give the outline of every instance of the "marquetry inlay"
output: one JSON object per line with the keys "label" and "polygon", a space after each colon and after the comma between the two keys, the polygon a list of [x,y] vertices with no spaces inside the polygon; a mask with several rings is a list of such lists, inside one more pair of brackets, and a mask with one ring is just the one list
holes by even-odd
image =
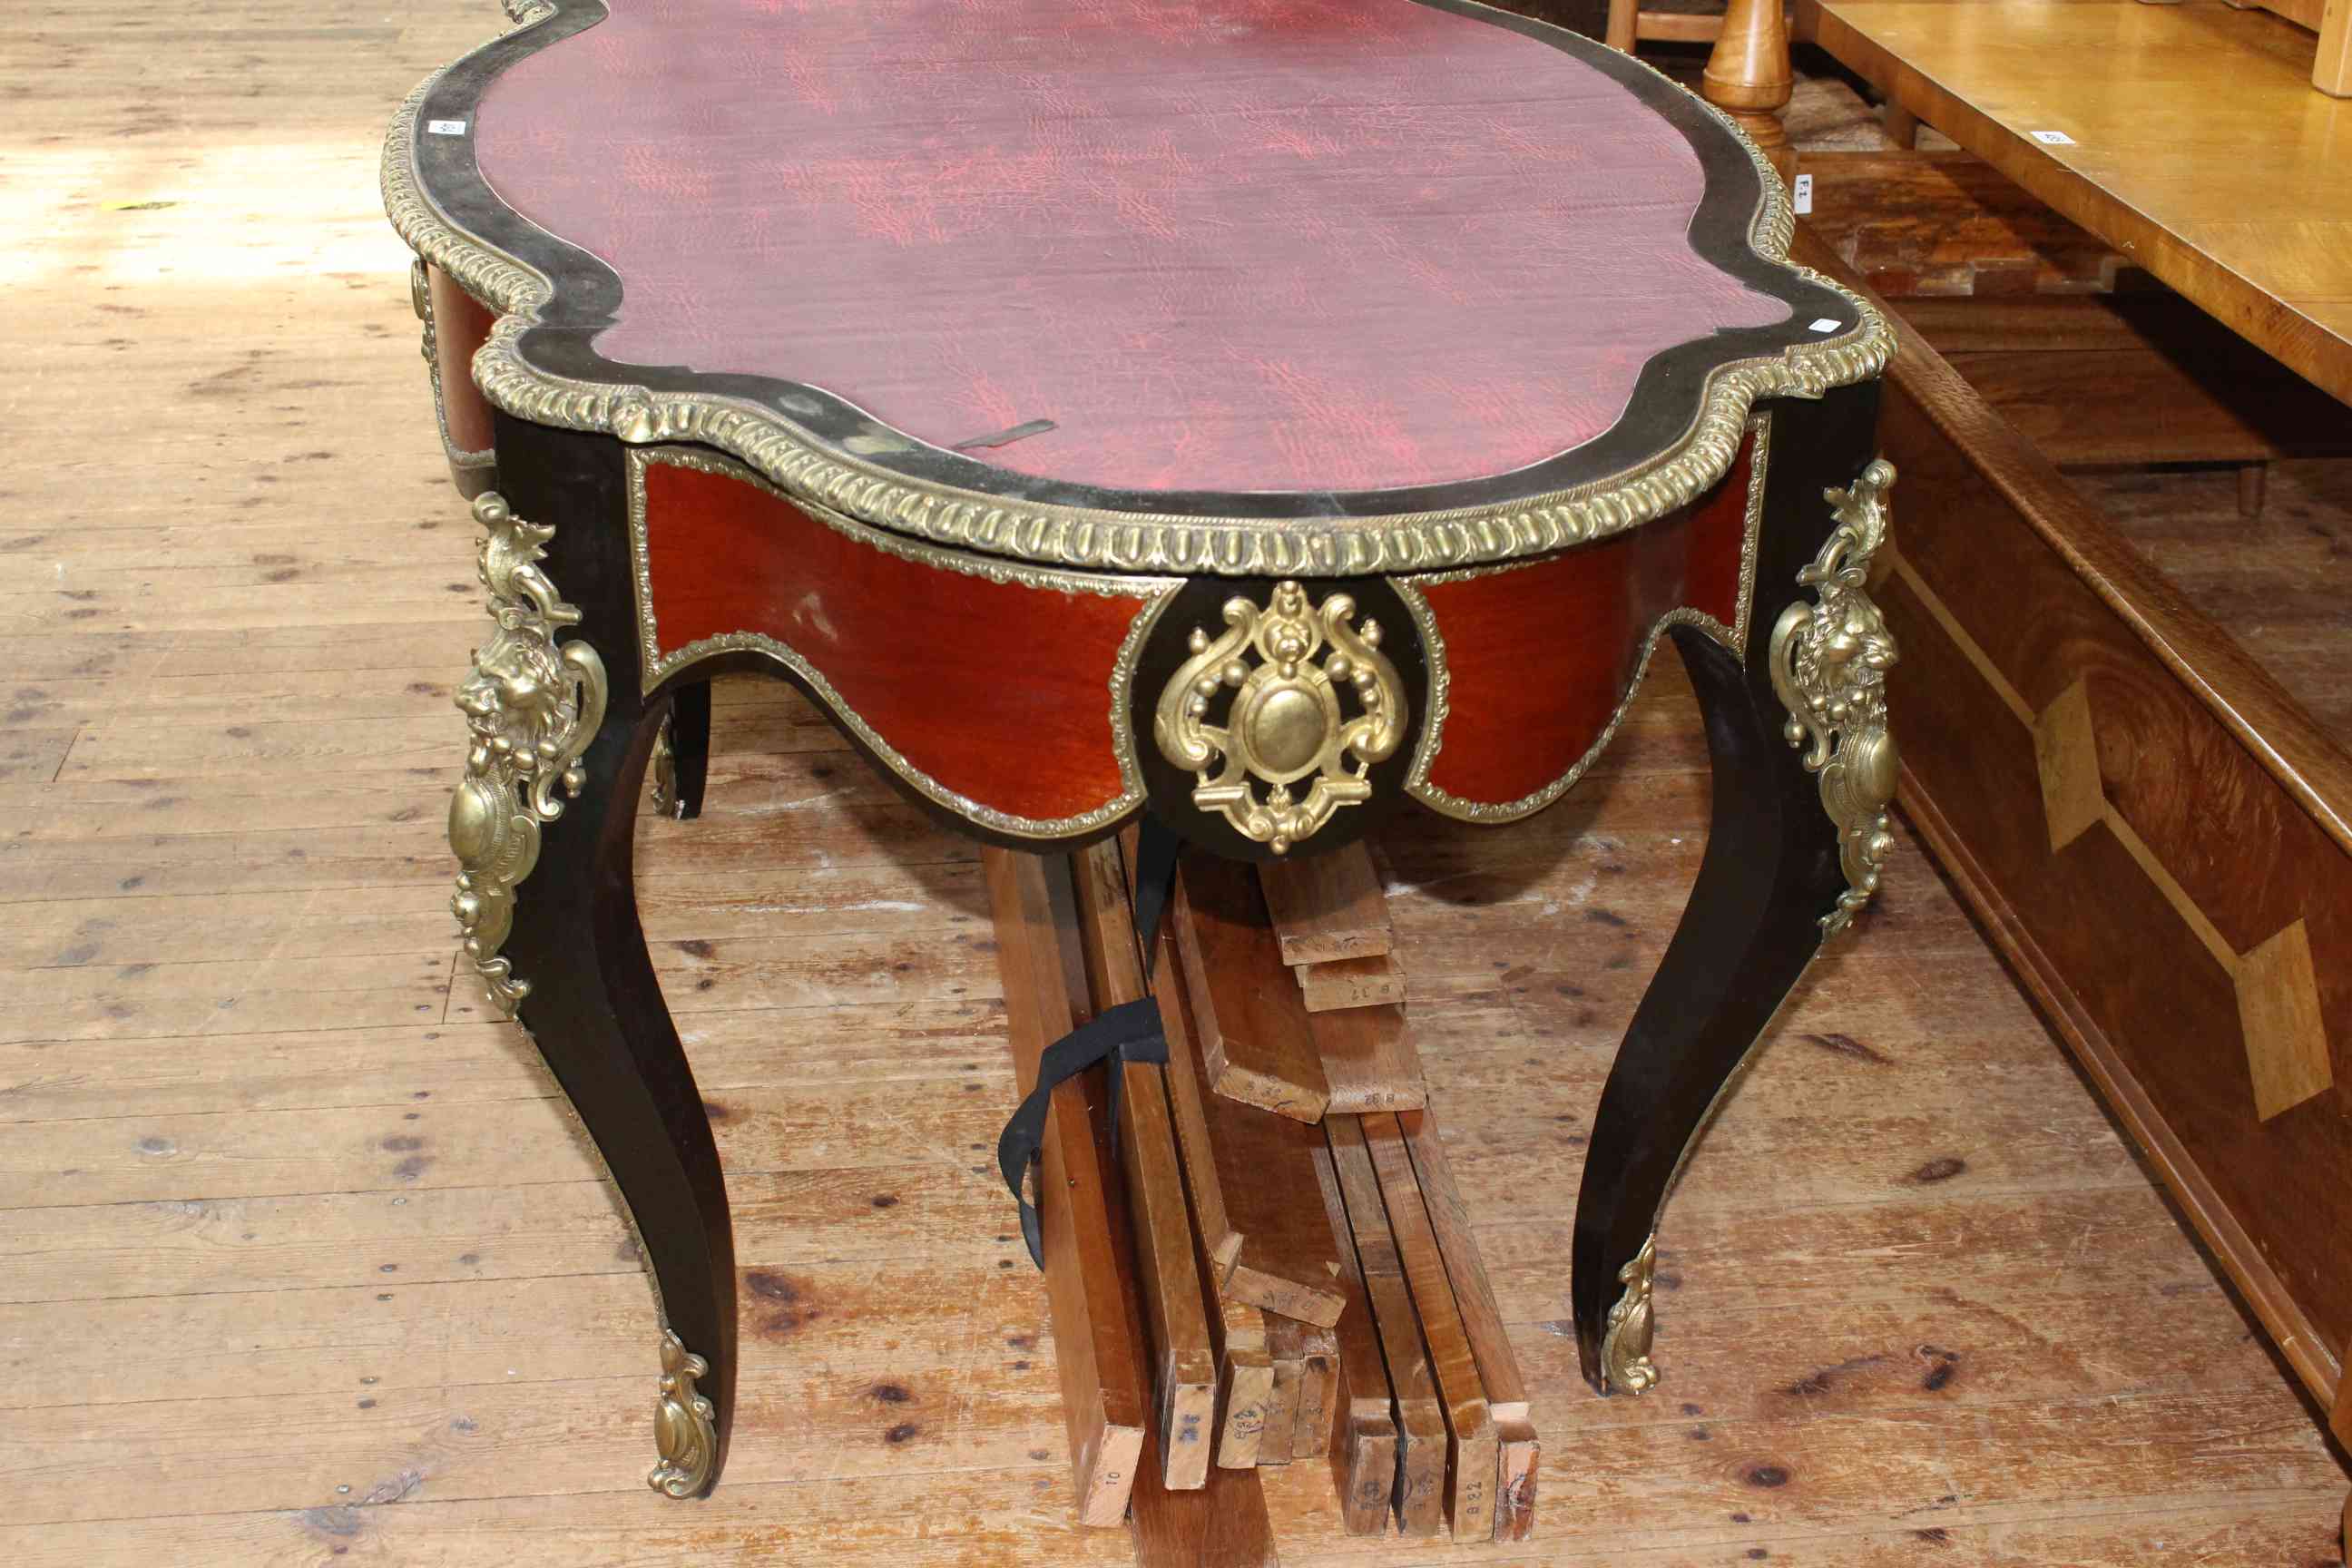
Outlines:
{"label": "marquetry inlay", "polygon": [[2307,934],[2299,917],[2241,954],[2105,794],[2099,762],[2096,715],[2087,681],[2077,679],[2037,712],[2005,678],[1916,572],[1898,558],[1895,568],[1912,593],[2032,735],[2048,837],[2053,855],[2063,850],[2094,826],[2105,826],[2233,982],[2257,1118],[2264,1122],[2333,1087],[2333,1071]]}
{"label": "marquetry inlay", "polygon": [[2264,1121],[2331,1088],[2333,1076],[2309,941],[2300,918],[2246,954],[2234,973],[2258,1116]]}

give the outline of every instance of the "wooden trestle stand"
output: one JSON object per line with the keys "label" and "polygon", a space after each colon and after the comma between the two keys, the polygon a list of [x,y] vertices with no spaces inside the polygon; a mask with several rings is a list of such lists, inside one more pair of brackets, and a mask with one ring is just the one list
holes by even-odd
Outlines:
{"label": "wooden trestle stand", "polygon": [[1278,1561],[1258,1468],[1328,1462],[1339,1520],[1349,1533],[1518,1541],[1531,1533],[1540,1448],[1517,1368],[1425,1098],[1379,875],[1361,843],[1325,858],[1262,868],[1198,857],[1181,868],[1155,952],[1139,952],[1129,899],[1132,841],[1045,857],[992,847],[984,851],[1016,1076],[1026,1095],[1048,1043],[1109,1007],[1153,996],[1169,1045],[1167,1064],[1112,1060],[1054,1089],[1036,1181],[1045,1274],[1080,1521],[1105,1527],[1130,1520],[1141,1563],[1271,1564]]}

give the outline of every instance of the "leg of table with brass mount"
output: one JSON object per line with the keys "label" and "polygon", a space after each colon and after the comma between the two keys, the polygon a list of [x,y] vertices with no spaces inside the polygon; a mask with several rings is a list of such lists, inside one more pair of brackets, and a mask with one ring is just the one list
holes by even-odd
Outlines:
{"label": "leg of table with brass mount", "polygon": [[671,693],[669,714],[662,726],[652,765],[655,781],[653,801],[656,811],[680,821],[696,819],[701,814],[707,784],[711,721],[710,684],[708,680],[682,682]]}
{"label": "leg of table with brass mount", "polygon": [[1896,761],[1886,726],[1883,678],[1896,653],[1864,588],[1870,554],[1883,537],[1891,467],[1875,462],[1849,488],[1828,489],[1834,526],[1811,563],[1788,575],[1789,530],[1760,550],[1755,617],[1745,661],[1691,626],[1673,630],[1700,702],[1713,762],[1713,806],[1707,847],[1689,903],[1618,1054],[1594,1120],[1574,1232],[1571,1295],[1586,1378],[1605,1393],[1641,1393],[1655,1384],[1651,1295],[1659,1213],[1695,1141],[1815,952],[1848,923],[1876,886],[1878,868],[1893,844],[1884,810],[1892,795]]}
{"label": "leg of table with brass mount", "polygon": [[[478,500],[482,574],[498,627],[457,693],[473,735],[466,773],[451,806],[450,838],[462,868],[454,901],[468,956],[493,1002],[522,1022],[591,1136],[624,1199],[653,1276],[660,1324],[654,1487],[676,1498],[706,1494],[718,1476],[730,1424],[736,1358],[735,1268],[730,1213],[715,1140],[642,937],[633,881],[634,830],[640,792],[669,700],[645,700],[627,642],[609,662],[574,630],[581,625],[628,624],[608,615],[628,563],[587,495],[580,521],[559,530],[524,520],[495,491]],[[546,485],[531,503],[555,516],[562,486]]]}

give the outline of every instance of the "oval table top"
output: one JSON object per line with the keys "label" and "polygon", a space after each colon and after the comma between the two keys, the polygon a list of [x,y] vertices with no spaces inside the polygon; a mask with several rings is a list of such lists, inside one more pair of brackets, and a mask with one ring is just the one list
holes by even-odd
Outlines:
{"label": "oval table top", "polygon": [[911,534],[1033,560],[1139,570],[1358,571],[1498,559],[1562,547],[1666,511],[1721,477],[1751,400],[1864,378],[1886,357],[1885,328],[1859,300],[1784,263],[1789,221],[1782,190],[1727,120],[1641,64],[1572,34],[1456,0],[536,0],[541,16],[435,78],[405,109],[386,151],[386,204],[410,242],[506,318],[474,367],[490,401],[526,418],[729,449],[799,498]]}

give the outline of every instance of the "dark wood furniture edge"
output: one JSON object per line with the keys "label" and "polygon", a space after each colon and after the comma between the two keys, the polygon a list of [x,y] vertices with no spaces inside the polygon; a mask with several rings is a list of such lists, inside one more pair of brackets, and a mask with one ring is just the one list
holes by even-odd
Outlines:
{"label": "dark wood furniture edge", "polygon": [[[1887,374],[2028,524],[2338,844],[2352,851],[2342,806],[2352,805],[2352,762],[2218,626],[2183,602],[2032,445],[1997,416],[1940,357],[1911,335],[1904,337]],[[2326,1409],[2336,1400],[2343,1382],[2340,1354],[2326,1343],[2162,1117],[2121,1054],[1956,833],[1944,812],[1908,766],[1900,774],[1897,800],[2128,1132],[2150,1158],[2181,1207],[2303,1382]],[[1827,246],[1801,226],[1791,253],[1860,289],[1852,273]]]}
{"label": "dark wood furniture edge", "polygon": [[2171,1194],[2301,1380],[2324,1406],[2343,1389],[2340,1363],[2265,1262],[2257,1246],[2202,1175],[2187,1146],[2171,1131],[2103,1028],[2078,1003],[2074,991],[1982,871],[1964,841],[1954,832],[1936,802],[1906,767],[1899,776],[1897,802],[2044,1015],[2066,1042],[2112,1111],[2158,1170]]}
{"label": "dark wood furniture edge", "polygon": [[1793,0],[1794,36],[1824,49],[1910,115],[1927,122],[2068,217],[2130,254],[2138,264],[2242,335],[2248,323],[2264,322],[2261,344],[2283,363],[2337,398],[2352,404],[2352,374],[2344,354],[2324,354],[2312,342],[2323,330],[2040,148],[2027,142],[1839,16],[1824,14],[1821,0]]}
{"label": "dark wood furniture edge", "polygon": [[1790,254],[1865,296],[1897,330],[1898,349],[1886,374],[1914,389],[1917,403],[1940,431],[1975,456],[1984,479],[2278,782],[2328,836],[2352,853],[2352,756],[2328,737],[2293,697],[2214,621],[2182,600],[2179,593],[2030,442],[1999,416],[1819,238],[1801,225]]}

